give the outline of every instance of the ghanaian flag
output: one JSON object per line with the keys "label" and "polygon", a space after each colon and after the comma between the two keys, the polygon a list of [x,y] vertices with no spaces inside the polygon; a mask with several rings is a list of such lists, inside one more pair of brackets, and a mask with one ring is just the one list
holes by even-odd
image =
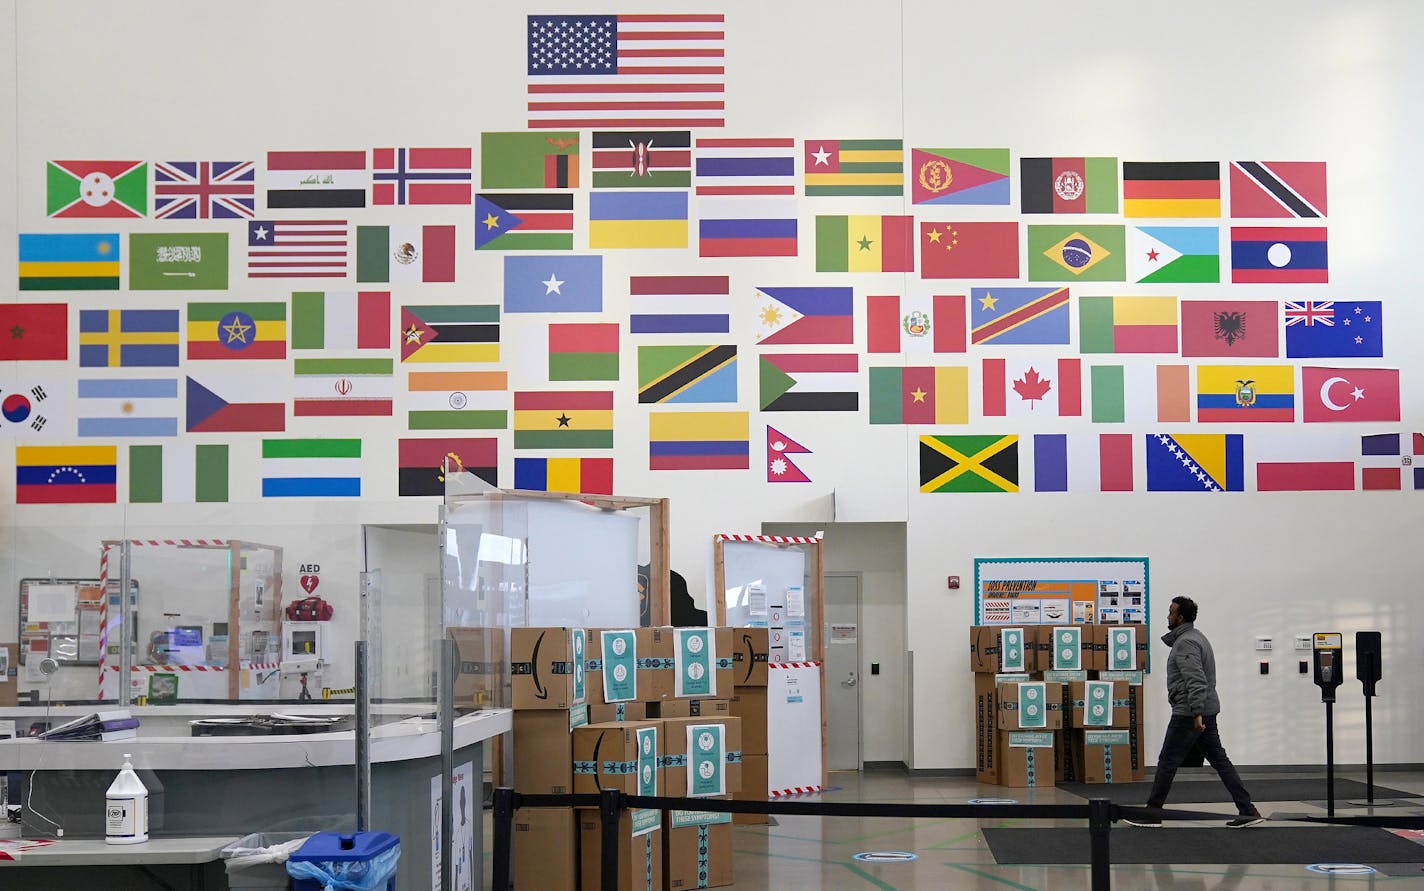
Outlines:
{"label": "ghanaian flag", "polygon": [[538,392],[514,392],[514,448],[519,449],[581,449],[613,447],[613,393],[609,391],[542,391]]}

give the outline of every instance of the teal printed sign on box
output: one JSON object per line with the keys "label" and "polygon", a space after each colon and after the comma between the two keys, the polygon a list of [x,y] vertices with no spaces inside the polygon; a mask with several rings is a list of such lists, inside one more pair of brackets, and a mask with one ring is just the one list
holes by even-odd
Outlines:
{"label": "teal printed sign on box", "polygon": [[1023,672],[1027,671],[1025,660],[1024,633],[1023,628],[1003,628],[1000,636],[1001,658],[1001,668],[1003,672]]}
{"label": "teal printed sign on box", "polygon": [[1025,682],[1031,679],[1028,673],[1020,672],[1018,673],[999,673],[995,674],[995,684]]}
{"label": "teal printed sign on box", "polygon": [[636,699],[636,634],[631,630],[604,631],[601,636],[605,702],[632,701]]}
{"label": "teal printed sign on box", "polygon": [[576,628],[572,630],[573,666],[573,678],[574,682],[573,699],[574,703],[583,703],[586,698],[586,649],[587,637],[586,630],[582,628]]}
{"label": "teal printed sign on box", "polygon": [[1044,680],[1050,682],[1055,682],[1065,684],[1087,680],[1087,670],[1065,671],[1055,671],[1051,670],[1044,673]]}
{"label": "teal printed sign on box", "polygon": [[1064,671],[1076,671],[1082,669],[1082,627],[1054,627],[1053,632],[1053,666],[1055,670]]}
{"label": "teal printed sign on box", "polygon": [[712,825],[732,822],[732,815],[728,813],[721,813],[683,810],[670,810],[669,824],[671,828],[677,828]]}
{"label": "teal printed sign on box", "polygon": [[1131,686],[1143,686],[1143,672],[1139,670],[1132,670],[1130,671],[1104,671],[1099,673],[1099,680],[1110,681],[1120,680],[1125,681]]}
{"label": "teal printed sign on box", "polygon": [[715,670],[716,659],[714,639],[711,628],[677,628],[675,632],[675,662],[676,678],[674,695],[679,698],[690,697],[711,697],[715,695]]}
{"label": "teal printed sign on box", "polygon": [[581,704],[573,707],[569,711],[569,729],[571,731],[577,727],[585,725],[589,723],[589,712],[587,704]]}
{"label": "teal printed sign on box", "polygon": [[1023,728],[1037,728],[1046,727],[1047,723],[1046,708],[1046,689],[1043,682],[1020,683],[1018,688],[1019,700],[1019,725]]}
{"label": "teal printed sign on box", "polygon": [[1094,681],[1087,681],[1085,686],[1084,727],[1106,727],[1111,726],[1112,716],[1112,682]]}
{"label": "teal printed sign on box", "polygon": [[686,729],[688,758],[687,767],[688,797],[702,797],[719,796],[727,793],[723,768],[725,744],[725,724],[689,725]]}
{"label": "teal printed sign on box", "polygon": [[1009,746],[1015,748],[1050,748],[1054,746],[1054,734],[1050,732],[1030,732],[1014,731],[1009,733]]}
{"label": "teal printed sign on box", "polygon": [[1130,671],[1136,669],[1136,629],[1129,627],[1109,628],[1108,665],[1108,670],[1121,671]]}
{"label": "teal printed sign on box", "polygon": [[630,809],[632,828],[632,836],[637,837],[645,835],[658,828],[661,824],[661,811],[656,809]]}
{"label": "teal printed sign on box", "polygon": [[1129,745],[1129,730],[1114,730],[1100,731],[1084,731],[1084,745],[1094,745],[1111,746],[1115,745],[1124,746]]}
{"label": "teal printed sign on box", "polygon": [[638,750],[638,794],[644,796],[656,796],[658,792],[658,740],[656,727],[636,729],[636,735]]}

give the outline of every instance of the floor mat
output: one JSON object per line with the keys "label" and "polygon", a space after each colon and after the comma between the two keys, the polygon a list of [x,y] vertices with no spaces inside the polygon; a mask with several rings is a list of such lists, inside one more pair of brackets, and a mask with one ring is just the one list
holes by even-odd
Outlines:
{"label": "floor mat", "polygon": [[[1322,862],[1379,863],[1418,863],[1424,855],[1424,846],[1377,828],[1346,826],[1298,827],[1259,826],[1242,829],[1219,827],[1165,827],[1153,830],[1117,825],[1110,834],[1111,862],[1119,864],[1309,864]],[[988,828],[981,830],[998,864],[1006,865],[1086,864],[1090,862],[1090,838],[1087,828],[1042,828],[998,829]]]}
{"label": "floor mat", "polygon": [[[1326,782],[1324,778],[1254,778],[1245,783],[1255,802],[1305,801],[1326,798]],[[1106,798],[1118,804],[1144,804],[1153,786],[1150,782],[1114,784],[1099,784],[1059,783],[1057,788],[1083,798]],[[1223,783],[1213,776],[1210,780],[1178,780],[1173,784],[1167,806],[1201,803],[1228,802],[1232,800]],[[1368,793],[1367,784],[1355,780],[1337,778],[1335,782],[1335,798],[1337,805],[1347,799],[1364,799]],[[1391,789],[1375,785],[1375,798],[1420,798],[1418,794]]]}

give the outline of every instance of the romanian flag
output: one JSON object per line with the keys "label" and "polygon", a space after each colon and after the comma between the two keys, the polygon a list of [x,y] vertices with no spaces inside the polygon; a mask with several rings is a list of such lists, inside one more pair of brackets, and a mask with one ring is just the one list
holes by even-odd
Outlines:
{"label": "romanian flag", "polygon": [[749,412],[663,412],[650,414],[649,470],[749,469]]}
{"label": "romanian flag", "polygon": [[613,458],[576,457],[532,458],[516,457],[514,463],[515,489],[534,491],[563,492],[579,494],[613,494]]}
{"label": "romanian flag", "polygon": [[118,290],[120,281],[120,247],[118,234],[23,234],[19,234],[19,290]]}
{"label": "romanian flag", "polygon": [[804,144],[805,196],[903,196],[903,140],[808,140]]}
{"label": "romanian flag", "polygon": [[515,391],[514,396],[514,448],[519,449],[584,449],[613,447],[613,393],[609,391]]}
{"label": "romanian flag", "polygon": [[835,215],[816,217],[816,268],[818,272],[912,272],[914,268],[914,221],[912,216]]}
{"label": "romanian flag", "polygon": [[1224,422],[1269,422],[1292,423],[1295,419],[1294,372],[1293,366],[1203,366],[1197,366],[1197,419],[1199,423]]}
{"label": "romanian flag", "polygon": [[619,380],[619,325],[615,323],[550,323],[548,327],[548,361],[549,381],[577,380]]}
{"label": "romanian flag", "polygon": [[286,357],[287,326],[286,321],[286,304],[282,302],[235,302],[231,303],[188,303],[188,341],[187,358],[191,360],[226,359],[282,359]]}
{"label": "romanian flag", "polygon": [[115,446],[23,446],[16,446],[16,500],[18,504],[116,503],[117,450]]}
{"label": "romanian flag", "polygon": [[968,424],[968,368],[961,366],[945,367],[873,367],[869,369],[870,424]]}
{"label": "romanian flag", "polygon": [[1221,216],[1220,162],[1123,162],[1123,216],[1133,218],[1204,218]]}
{"label": "romanian flag", "polygon": [[1079,302],[1080,316],[1080,351],[1086,353],[1176,353],[1178,349],[1178,311],[1176,297],[1128,296],[1082,297]]}

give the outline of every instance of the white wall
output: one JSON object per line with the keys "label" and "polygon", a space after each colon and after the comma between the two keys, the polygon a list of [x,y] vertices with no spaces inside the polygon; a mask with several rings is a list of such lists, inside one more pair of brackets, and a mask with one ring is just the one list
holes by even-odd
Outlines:
{"label": "white wall", "polygon": [[[1330,287],[1182,286],[1178,295],[1384,299],[1386,363],[1402,369],[1404,430],[1421,428],[1421,307],[1410,296],[1423,180],[1410,173],[1424,146],[1416,116],[1424,66],[1413,43],[1424,16],[1419,5],[1379,0],[1169,8],[1112,0],[1073,14],[1048,0],[981,6],[912,0],[886,6],[794,0],[776,5],[727,2],[729,136],[903,137],[907,145],[1009,146],[1014,156],[1108,154],[1129,160],[1304,159],[1330,164]],[[948,573],[971,578],[976,555],[1149,556],[1154,625],[1172,593],[1189,592],[1202,604],[1201,625],[1217,643],[1228,747],[1242,763],[1298,763],[1321,759],[1320,708],[1280,654],[1267,678],[1256,674],[1252,636],[1378,627],[1386,633],[1386,677],[1377,714],[1376,756],[1383,761],[1424,762],[1420,718],[1405,681],[1424,670],[1411,587],[1421,574],[1420,511],[1410,495],[1308,495],[952,496],[917,492],[916,436],[944,428],[869,427],[861,416],[758,413],[751,290],[758,285],[837,281],[863,294],[904,292],[919,280],[898,275],[817,276],[811,247],[816,213],[909,213],[949,220],[960,214],[912,210],[907,199],[807,199],[801,206],[802,256],[793,261],[719,263],[732,277],[742,407],[751,412],[751,472],[647,472],[648,408],[636,403],[636,353],[626,338],[616,400],[615,490],[626,495],[666,495],[672,499],[672,560],[703,600],[701,573],[715,531],[755,531],[763,521],[906,523],[907,646],[915,660],[913,764],[920,769],[970,765],[969,683],[962,652],[973,596],[942,589]],[[263,157],[267,149],[364,148],[386,144],[477,145],[480,131],[518,129],[524,124],[524,15],[550,7],[437,0],[403,21],[375,2],[250,3],[237,19],[185,3],[18,3],[0,1],[0,45],[15,47],[16,66],[0,70],[0,119],[14,122],[15,139],[0,142],[0,265],[13,270],[15,231],[65,231],[43,217],[43,161],[68,157]],[[431,506],[393,506],[395,425],[298,421],[291,435],[365,435],[367,518],[382,522],[430,522]],[[605,262],[605,321],[625,317],[627,274],[700,270],[693,252],[610,252]],[[456,283],[397,292],[405,302],[495,302],[502,258],[462,250]],[[547,319],[505,317],[505,351],[516,389],[548,388],[536,375]],[[767,422],[815,451],[796,459],[814,482],[768,486],[757,469]],[[0,615],[13,615],[13,584],[35,561],[2,527]],[[1358,698],[1350,692],[1340,706],[1339,758],[1359,761]],[[458,223],[461,246],[470,244],[468,210],[402,208],[391,219]],[[234,441],[234,493],[253,490],[257,437]],[[331,555],[355,538],[313,535],[316,558],[355,574],[355,555]],[[10,524],[80,525],[79,511],[14,510]],[[247,285],[234,252],[234,296],[277,298],[292,288]],[[1032,433],[1030,425],[985,421],[973,413],[969,432]],[[163,297],[121,294],[75,296],[78,308]],[[176,533],[194,526],[182,508],[166,508],[162,519]],[[512,442],[502,433],[501,482],[512,482]],[[1011,219],[1015,209],[968,209],[962,218]],[[73,549],[92,562],[96,536],[86,530]],[[1160,733],[1166,707],[1149,712],[1149,735]],[[0,474],[0,503],[13,498],[11,476]],[[629,2],[625,11],[664,11],[652,2]],[[1088,432],[1090,424],[1071,420],[1052,429]],[[22,369],[74,375],[73,365]],[[351,509],[327,506],[317,525]],[[0,465],[13,461],[9,443],[0,443]],[[575,200],[581,233],[587,197]],[[223,47],[256,61],[229,62]],[[163,231],[151,220],[133,230]],[[387,220],[371,209],[360,220]]]}

